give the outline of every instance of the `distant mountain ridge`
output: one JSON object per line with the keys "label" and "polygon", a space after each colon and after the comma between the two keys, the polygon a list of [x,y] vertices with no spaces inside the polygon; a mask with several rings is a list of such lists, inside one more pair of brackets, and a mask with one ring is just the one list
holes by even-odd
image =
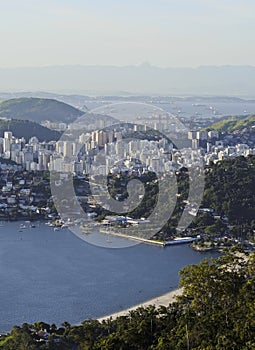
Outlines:
{"label": "distant mountain ridge", "polygon": [[4,118],[8,118],[24,120],[28,120],[39,123],[45,120],[49,120],[55,122],[63,122],[70,123],[74,121],[85,113],[69,105],[59,101],[53,99],[49,99],[35,98],[29,97],[31,98],[23,98],[11,99],[0,103],[0,117]]}
{"label": "distant mountain ridge", "polygon": [[11,92],[0,92],[0,102],[12,99],[23,98],[34,98],[53,99],[67,104],[79,109],[82,107],[85,113],[88,109],[85,103],[92,102],[96,103],[103,100],[107,103],[119,102],[134,102],[157,103],[159,102],[164,103],[183,102],[185,101],[193,103],[212,103],[216,102],[229,103],[233,102],[240,103],[254,103],[255,99],[250,98],[242,98],[234,96],[229,96],[225,95],[219,96],[216,95],[212,96],[197,95],[185,96],[163,95],[147,95],[135,94],[113,95],[100,95],[94,96],[83,94],[64,94],[42,91],[21,91],[23,92],[16,91]]}
{"label": "distant mountain ridge", "polygon": [[25,68],[4,68],[0,69],[0,90],[5,91],[22,91],[26,90],[33,91],[52,91],[76,93],[117,94],[129,93],[140,94],[159,94],[176,95],[180,94],[211,95],[216,95],[255,96],[255,66],[203,66],[196,68],[162,68],[153,66],[146,64],[137,66],[125,66],[121,67],[113,66],[56,66]]}

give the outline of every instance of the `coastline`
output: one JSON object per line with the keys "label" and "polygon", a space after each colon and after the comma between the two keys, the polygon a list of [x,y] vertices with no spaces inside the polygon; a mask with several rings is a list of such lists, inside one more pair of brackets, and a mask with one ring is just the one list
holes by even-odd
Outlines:
{"label": "coastline", "polygon": [[[122,238],[140,242],[141,243],[149,244],[163,247],[175,245],[184,244],[190,244],[195,241],[197,240],[197,238],[191,237],[183,237],[175,238],[172,240],[163,241],[159,240],[148,239],[131,235],[125,234],[127,233],[122,233],[110,230],[107,230],[101,227],[99,227],[99,232],[102,234],[119,237]],[[79,228],[84,232],[85,227],[83,225]],[[86,231],[85,234],[87,233]]]}
{"label": "coastline", "polygon": [[181,295],[183,292],[183,288],[179,288],[159,296],[136,305],[132,306],[131,307],[121,311],[113,313],[113,314],[106,315],[97,319],[97,320],[101,322],[110,318],[115,319],[120,316],[124,316],[128,315],[129,312],[134,310],[140,307],[147,307],[151,305],[155,306],[157,308],[160,306],[166,306],[166,308],[169,304],[174,302],[176,297]]}

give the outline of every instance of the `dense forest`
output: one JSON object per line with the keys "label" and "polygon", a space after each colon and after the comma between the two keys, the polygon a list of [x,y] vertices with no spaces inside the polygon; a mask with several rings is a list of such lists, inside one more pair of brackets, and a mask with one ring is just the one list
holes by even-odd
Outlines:
{"label": "dense forest", "polygon": [[[205,187],[201,207],[211,209],[211,212],[198,212],[190,225],[186,230],[188,233],[201,234],[206,233],[206,235],[213,236],[231,235],[237,237],[242,230],[243,239],[254,239],[255,221],[255,156],[249,156],[245,158],[241,156],[236,158],[229,158],[215,164],[212,163],[205,168]],[[163,240],[168,239],[176,235],[176,228],[187,202],[189,194],[189,172],[187,168],[183,168],[176,172],[175,176],[177,180],[178,194],[177,201],[175,192],[172,195],[172,202],[175,201],[175,207],[172,215],[169,221],[155,237]],[[145,194],[142,202],[129,215],[135,218],[142,217],[148,217],[153,210],[157,202],[158,194],[158,184],[154,173],[148,173],[138,178],[143,182],[145,189]],[[109,176],[108,183],[109,191],[113,198],[119,193],[119,200],[124,200],[128,197],[127,188],[128,182],[136,176],[117,176]],[[98,207],[99,220],[109,213]],[[169,193],[169,188],[162,187],[161,189]],[[167,210],[163,205],[162,210]]]}
{"label": "dense forest", "polygon": [[240,221],[251,223],[255,217],[255,156],[248,156],[247,158],[243,157],[240,157],[232,159],[227,159],[216,164],[211,164],[211,166],[206,169],[206,179],[203,203],[203,206],[207,207],[209,206],[215,209],[220,215],[227,215],[232,223],[237,223]]}
{"label": "dense forest", "polygon": [[205,232],[213,236],[216,234],[222,235],[227,234],[233,237],[244,239],[248,239],[254,241],[255,219],[255,156],[250,156],[246,157],[240,157],[232,159],[227,159],[216,164],[212,164],[205,169],[206,174],[205,179],[205,189],[202,203],[202,207],[214,209],[214,215],[206,213],[207,214],[199,215],[193,220],[191,227],[195,228],[204,227]]}
{"label": "dense forest", "polygon": [[236,250],[232,250],[216,259],[204,260],[200,264],[187,266],[180,273],[180,287],[183,287],[183,294],[173,303],[166,307],[162,306],[158,308],[151,306],[145,308],[141,307],[124,316],[113,319],[107,319],[101,322],[94,320],[85,320],[78,326],[73,326],[65,321],[59,329],[55,324],[50,325],[43,322],[37,322],[33,324],[26,323],[21,326],[15,326],[7,336],[2,336],[0,342],[0,349],[7,350],[35,350],[39,349],[84,350],[169,350],[251,350],[255,348],[255,319],[254,315],[255,293],[255,254],[248,255]]}

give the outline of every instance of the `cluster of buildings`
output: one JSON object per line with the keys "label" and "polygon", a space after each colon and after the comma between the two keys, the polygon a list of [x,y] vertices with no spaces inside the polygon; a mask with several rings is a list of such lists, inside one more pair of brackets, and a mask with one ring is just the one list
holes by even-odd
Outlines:
{"label": "cluster of buildings", "polygon": [[165,172],[171,165],[171,152],[174,146],[165,139],[154,141],[129,139],[125,139],[120,131],[94,131],[89,137],[85,134],[80,135],[78,142],[60,141],[56,142],[56,151],[49,165],[49,170],[60,172],[60,171],[91,173],[105,175],[110,172],[114,173],[119,172],[131,172],[142,173],[146,171]]}
{"label": "cluster of buildings", "polygon": [[[188,138],[191,142],[191,150],[199,149],[203,157],[204,164],[207,165],[211,162],[215,162],[220,161],[227,158],[234,158],[240,156],[246,157],[255,154],[255,144],[253,138],[253,134],[250,135],[252,137],[243,139],[238,133],[234,134],[219,134],[219,132],[214,130],[209,131],[204,130],[200,131],[190,131],[188,134]],[[239,143],[241,142],[247,142],[245,143]]]}
{"label": "cluster of buildings", "polygon": [[0,139],[0,153],[4,159],[13,161],[14,162],[21,166],[20,167],[29,171],[39,170],[40,171],[44,170],[48,170],[48,165],[50,161],[50,157],[54,151],[55,144],[54,141],[48,143],[44,142],[40,143],[36,137],[32,137],[28,142],[28,144],[24,138],[15,138],[11,131],[4,131],[4,137]]}
{"label": "cluster of buildings", "polygon": [[183,166],[197,166],[201,167],[212,162],[220,161],[228,157],[247,156],[255,153],[254,143],[233,143],[234,135],[220,135],[218,131],[212,130],[189,131],[184,144],[188,146],[177,150],[167,137],[157,137],[157,133],[145,140],[145,133],[153,131],[147,125],[132,125],[128,126],[117,126],[87,133],[83,133],[72,139],[60,139],[59,141],[41,142],[35,137],[30,138],[27,143],[24,138],[15,138],[11,131],[4,131],[4,137],[0,139],[0,153],[3,159],[14,161],[20,168],[29,171],[54,171],[62,173],[87,173],[106,175],[110,173],[134,173],[139,174],[151,171],[158,173],[171,172]]}
{"label": "cluster of buildings", "polygon": [[[83,125],[83,120],[82,116],[80,120],[79,117],[76,121],[70,124],[62,122],[55,122],[47,120],[42,122],[41,121],[41,125],[50,129],[56,130],[61,132],[66,131],[80,130]],[[89,117],[89,113],[86,114],[88,121],[86,124],[86,130],[91,131],[98,129],[102,129],[108,126],[112,125],[112,120],[100,115],[91,114],[91,117]]]}
{"label": "cluster of buildings", "polygon": [[[176,171],[182,167],[203,167],[211,162],[217,162],[230,157],[255,155],[255,147],[249,143],[235,143],[231,135],[232,142],[228,142],[228,135],[221,135],[216,131],[189,131],[186,139],[190,142],[189,147],[177,149],[167,137],[160,138],[145,126],[118,127],[94,131],[90,133],[83,133],[73,140],[64,139],[59,141],[41,142],[34,136],[27,141],[23,138],[15,138],[11,131],[6,131],[0,141],[0,149],[1,157],[7,161],[1,164],[1,181],[0,216],[12,215],[16,216],[31,217],[31,214],[50,217],[52,211],[48,205],[48,197],[50,193],[45,193],[45,188],[49,186],[49,180],[39,179],[29,172],[33,171],[54,171],[60,173],[60,178],[69,174],[93,174],[97,175],[120,174],[132,174],[139,176],[150,171],[160,174],[170,173]],[[145,139],[148,130],[148,135],[153,136]],[[128,222],[133,225],[137,222]]]}
{"label": "cluster of buildings", "polygon": [[41,217],[47,216],[51,213],[51,209],[48,206],[48,201],[50,194],[46,189],[47,185],[49,188],[49,181],[39,176],[30,176],[31,173],[24,171],[17,171],[17,168],[13,169],[10,166],[6,165],[1,168],[0,197],[0,217],[3,218],[15,219],[20,217],[25,218],[30,218],[34,216]]}

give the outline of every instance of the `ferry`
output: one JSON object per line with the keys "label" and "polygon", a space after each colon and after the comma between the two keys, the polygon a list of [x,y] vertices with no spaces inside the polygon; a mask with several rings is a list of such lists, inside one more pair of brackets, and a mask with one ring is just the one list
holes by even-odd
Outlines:
{"label": "ferry", "polygon": [[200,238],[196,237],[197,238],[191,237],[177,237],[170,241],[165,241],[164,244],[166,246],[170,245],[185,244],[191,243],[198,240]]}

